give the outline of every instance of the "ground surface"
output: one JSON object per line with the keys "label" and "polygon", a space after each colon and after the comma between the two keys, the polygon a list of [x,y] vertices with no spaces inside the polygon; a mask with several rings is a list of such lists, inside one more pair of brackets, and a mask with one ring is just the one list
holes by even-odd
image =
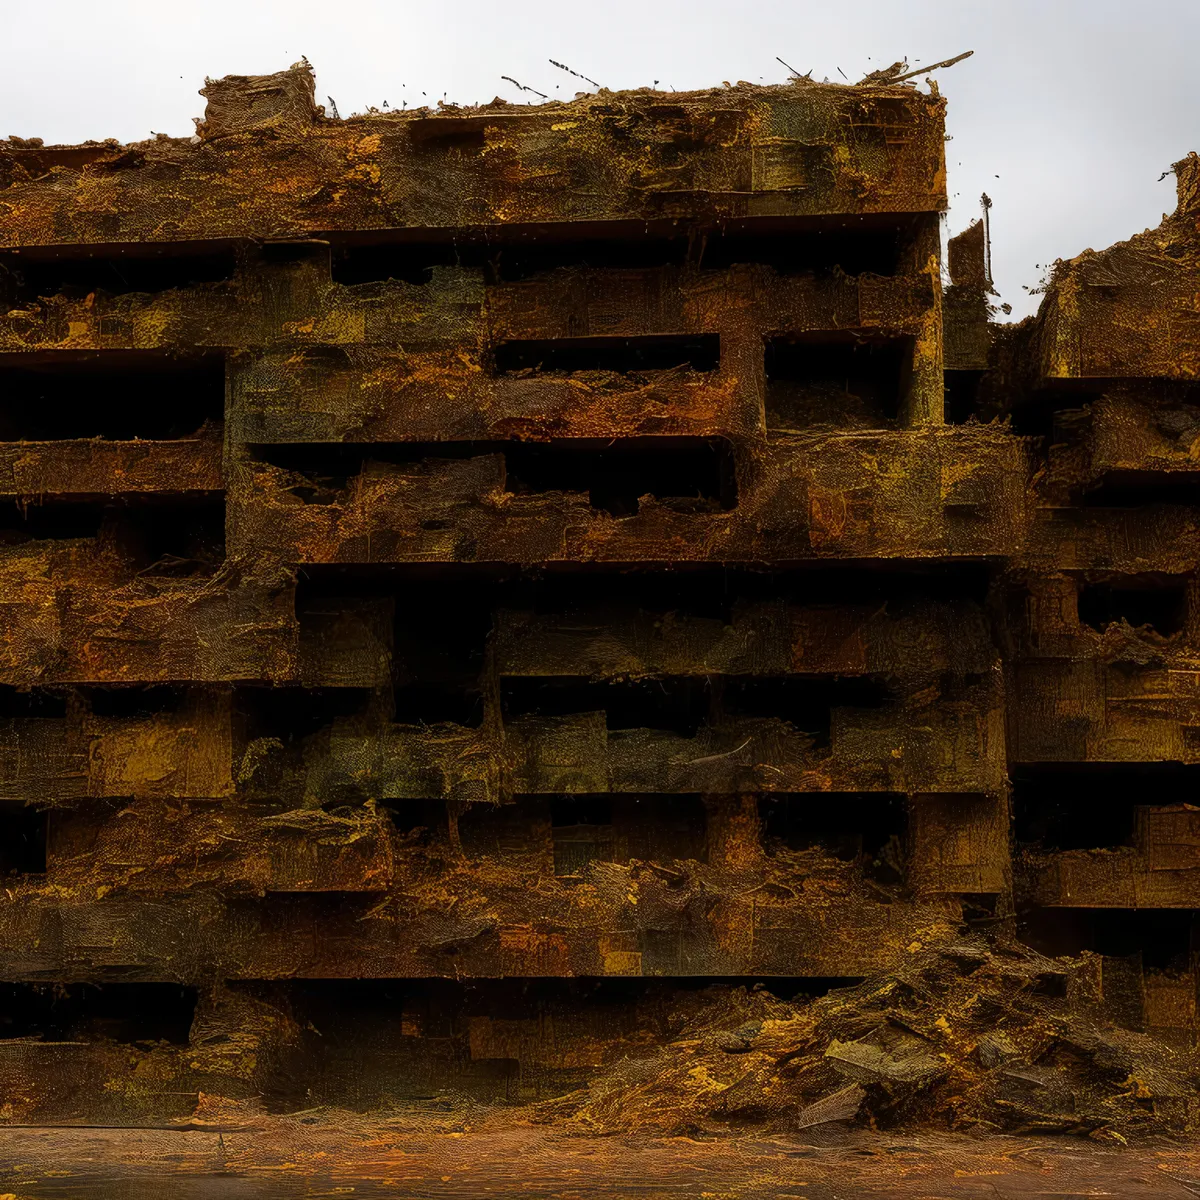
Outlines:
{"label": "ground surface", "polygon": [[1110,1197],[1180,1200],[1200,1196],[1200,1146],[1112,1147],[1081,1140],[992,1136],[985,1141],[962,1137],[849,1134],[821,1147],[786,1138],[709,1139],[569,1136],[538,1127],[482,1125],[425,1129],[407,1123],[372,1122],[350,1117],[306,1125],[303,1118],[258,1120],[210,1128],[143,1130],[10,1127],[0,1132],[0,1200],[149,1200],[168,1196],[176,1200],[314,1197],[424,1197],[527,1196],[571,1200],[700,1197],[710,1200],[845,1200],[852,1197],[893,1197],[919,1200]]}

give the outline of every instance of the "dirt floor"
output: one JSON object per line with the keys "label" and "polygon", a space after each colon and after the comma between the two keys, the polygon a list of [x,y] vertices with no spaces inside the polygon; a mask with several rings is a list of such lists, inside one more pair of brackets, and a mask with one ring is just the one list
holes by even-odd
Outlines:
{"label": "dirt floor", "polygon": [[497,1123],[384,1121],[326,1114],[319,1125],[305,1125],[313,1117],[259,1118],[219,1127],[186,1129],[8,1128],[0,1134],[0,1195],[27,1200],[149,1200],[167,1195],[179,1200],[297,1197],[423,1197],[528,1196],[571,1200],[696,1197],[712,1200],[847,1200],[851,1197],[1006,1200],[1010,1198],[1124,1197],[1160,1200],[1200,1196],[1200,1146],[1170,1144],[1120,1148],[1080,1140],[990,1136],[985,1140],[953,1135],[886,1136],[863,1131],[813,1145],[800,1138],[645,1138],[570,1136],[544,1128]]}

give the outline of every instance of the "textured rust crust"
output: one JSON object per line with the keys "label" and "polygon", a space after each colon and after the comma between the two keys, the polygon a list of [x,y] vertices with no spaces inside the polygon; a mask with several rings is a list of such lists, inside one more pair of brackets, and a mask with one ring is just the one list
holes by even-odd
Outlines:
{"label": "textured rust crust", "polygon": [[[710,1136],[825,1139],[900,1130],[987,1174],[1007,1133],[1084,1134],[1117,1146],[1197,1128],[1200,865],[1200,524],[1200,242],[1196,156],[1178,163],[1179,208],[1159,229],[1057,266],[1036,319],[995,325],[985,223],[952,239],[944,295],[938,222],[945,203],[943,101],[905,84],[738,86],[684,94],[598,92],[566,103],[326,117],[306,62],[278,75],[211,80],[195,138],[57,148],[11,138],[0,150],[0,1112],[8,1124],[247,1126],[315,1147],[441,1111],[440,1139],[475,1112],[497,1171],[539,1130],[569,1158],[585,1133]],[[717,1156],[709,1169],[715,1195],[750,1186]],[[754,1195],[808,1187],[765,1165]],[[664,1177],[693,1168],[660,1148],[646,1150]],[[12,1162],[40,1162],[34,1145],[11,1140]],[[963,1158],[962,1131],[991,1135]],[[346,1149],[346,1178],[371,1175]]]}
{"label": "textured rust crust", "polygon": [[0,203],[5,246],[310,235],[324,231],[357,232],[389,228],[430,230],[572,222],[787,218],[834,214],[938,212],[946,202],[941,100],[905,87],[824,85],[728,88],[688,93],[603,93],[533,108],[504,104],[331,119],[313,104],[312,71],[300,65],[273,77],[229,77],[207,85],[208,108],[195,140],[162,138],[130,146],[50,147],[17,143],[0,152],[0,179],[13,189]]}

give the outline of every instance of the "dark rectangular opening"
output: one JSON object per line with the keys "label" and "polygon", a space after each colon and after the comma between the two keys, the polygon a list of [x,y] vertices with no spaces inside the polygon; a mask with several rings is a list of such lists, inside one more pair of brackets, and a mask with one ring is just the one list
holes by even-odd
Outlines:
{"label": "dark rectangular opening", "polygon": [[1085,507],[1124,509],[1156,506],[1177,507],[1200,507],[1200,472],[1121,471],[1107,473],[1098,485],[1082,493],[1079,500]]}
{"label": "dark rectangular opening", "polygon": [[731,622],[733,600],[725,588],[730,581],[711,571],[621,572],[562,571],[513,573],[504,577],[488,576],[485,569],[468,580],[431,578],[396,590],[393,645],[398,680],[417,679],[456,683],[476,680],[483,666],[487,640],[493,629],[497,612],[525,612],[543,615],[577,615],[582,619],[621,619],[640,612]]}
{"label": "dark rectangular opening", "polygon": [[499,585],[480,578],[473,586],[434,584],[401,588],[395,594],[392,670],[396,699],[396,720],[402,721],[406,712],[415,716],[421,711],[410,704],[429,698],[422,692],[440,688],[442,709],[462,718],[459,724],[477,724],[482,715],[481,678],[486,659],[487,640],[493,624],[493,606]]}
{"label": "dark rectangular opening", "polygon": [[781,849],[796,850],[819,849],[841,860],[883,866],[884,851],[898,865],[907,823],[906,799],[901,794],[860,792],[846,793],[803,793],[764,795],[759,798],[759,812],[764,848],[769,855],[778,853]]}
{"label": "dark rectangular opening", "polygon": [[666,863],[681,860],[707,861],[707,816],[701,796],[686,794],[632,794],[617,793],[602,795],[563,795],[550,799],[550,811],[555,875],[577,877],[594,861]]}
{"label": "dark rectangular opening", "polygon": [[765,407],[767,429],[802,431],[818,425],[845,428],[886,428],[896,426],[911,369],[912,341],[909,337],[873,338],[837,334],[803,335],[779,334],[765,338],[764,361],[766,382]]}
{"label": "dark rectangular opening", "polygon": [[493,262],[494,278],[499,282],[517,282],[556,270],[652,270],[664,267],[683,267],[688,260],[689,242],[686,237],[671,238],[617,239],[597,239],[570,241],[537,240],[511,243],[495,248]]}
{"label": "dark rectangular opening", "polygon": [[[677,222],[598,223],[572,227],[568,236],[554,226],[506,227],[502,234],[493,229],[425,231],[388,230],[350,235],[332,231],[323,235],[334,245],[333,272],[336,283],[356,284],[394,279],[419,284],[430,282],[434,266],[453,266],[481,269],[488,284],[518,283],[554,271],[641,271],[669,268],[690,271],[724,271],[737,266],[765,266],[784,276],[839,273],[894,275],[901,269],[902,249],[920,221],[928,219],[928,213],[912,216],[816,218],[804,221],[764,222],[722,229],[689,227]],[[477,150],[483,145],[483,130],[466,130],[457,135],[445,133],[425,135],[429,145]]]}
{"label": "dark rectangular opening", "polygon": [[0,688],[0,719],[25,719],[36,718],[62,719],[66,717],[67,707],[65,695],[40,689],[21,689],[3,684]]}
{"label": "dark rectangular opening", "polygon": [[26,505],[15,500],[0,501],[0,545],[17,545],[33,541],[97,538],[104,523],[104,512],[101,506],[88,503],[67,503],[54,501]]}
{"label": "dark rectangular opening", "polygon": [[[308,263],[320,264],[327,263],[330,255],[329,243],[321,239],[305,238],[281,238],[283,239],[263,241],[256,246],[255,254],[260,264],[270,267],[282,267]],[[318,354],[329,351],[327,347],[311,347],[312,352]]]}
{"label": "dark rectangular opening", "polygon": [[398,724],[418,726],[448,723],[466,727],[478,728],[483,724],[485,713],[482,689],[475,682],[458,684],[446,683],[414,682],[394,688],[393,721]]}
{"label": "dark rectangular opening", "polygon": [[[1045,386],[1024,391],[1014,379],[1002,407],[1011,411],[1013,432],[1021,436],[1049,437],[1057,443],[1078,438],[1080,421],[1087,422],[1089,409],[1110,391],[1123,389],[1130,381],[1122,378],[1090,376],[1079,378],[1060,378]],[[1196,422],[1190,410],[1200,406],[1200,385],[1169,379],[1142,379],[1137,383],[1139,398],[1154,405],[1154,427],[1171,438],[1177,438]],[[1153,491],[1156,482],[1183,474],[1190,477],[1192,488],[1200,479],[1200,473],[1148,471],[1113,472],[1113,481],[1124,480],[1136,490],[1143,487]]]}
{"label": "dark rectangular opening", "polygon": [[706,861],[706,813],[699,795],[613,794],[597,795],[519,796],[512,805],[473,804],[458,821],[463,844],[470,854],[504,856],[544,852],[547,822],[556,876],[577,876],[593,861],[625,863],[635,860],[661,864],[681,860]]}
{"label": "dark rectangular opening", "polygon": [[997,893],[960,893],[963,918],[968,927],[985,931],[1005,919],[1001,909],[1001,895]]}
{"label": "dark rectangular opening", "polygon": [[332,277],[334,283],[348,286],[392,280],[422,286],[432,281],[435,267],[452,267],[482,269],[488,263],[489,248],[480,242],[468,242],[446,241],[412,241],[370,245],[343,245],[335,247],[332,257]]}
{"label": "dark rectangular opening", "polygon": [[1065,973],[1045,972],[1035,976],[1032,994],[1053,999],[1066,999],[1069,991],[1069,976]]}
{"label": "dark rectangular opening", "polygon": [[435,566],[373,568],[307,567],[298,584],[297,612],[303,614],[313,607],[328,609],[350,595],[390,599],[394,605],[392,636],[393,679],[398,690],[415,684],[470,690],[473,705],[497,613],[569,616],[601,631],[609,621],[625,622],[642,613],[685,621],[716,620],[730,626],[743,606],[786,603],[799,606],[877,608],[883,605],[895,615],[931,603],[945,603],[968,619],[987,595],[988,571],[985,566],[897,570],[815,568],[783,572],[706,566],[658,570],[573,567],[537,571],[439,564]]}
{"label": "dark rectangular opening", "polygon": [[1079,420],[1086,417],[1089,407],[1103,396],[1103,381],[1088,379],[1058,380],[1054,386],[1024,390],[1016,379],[1008,390],[1013,394],[1002,400],[997,415],[1010,415],[1013,432],[1019,436],[1045,438],[1054,443],[1075,440]]}
{"label": "dark rectangular opening", "polygon": [[458,833],[464,853],[470,858],[479,860],[489,858],[499,867],[539,873],[542,865],[541,859],[547,847],[547,805],[545,797],[514,797],[514,802],[497,804],[486,802],[468,804],[457,818]]}
{"label": "dark rectangular opening", "polygon": [[237,265],[235,250],[229,245],[207,246],[184,243],[140,243],[128,247],[104,246],[71,246],[0,254],[0,273],[10,272],[19,302],[62,295],[78,300],[92,293],[119,295],[135,293],[155,294],[174,289],[190,288],[227,282],[234,277]]}
{"label": "dark rectangular opening", "polygon": [[495,608],[528,611],[545,615],[559,615],[607,612],[625,614],[639,611],[663,615],[672,613],[685,618],[716,619],[728,623],[732,620],[736,571],[723,575],[706,570],[683,569],[660,571],[552,571],[526,575],[496,597]]}
{"label": "dark rectangular opening", "polygon": [[815,748],[827,748],[831,741],[832,712],[836,708],[880,708],[891,698],[889,689],[881,679],[864,676],[832,677],[767,677],[739,676],[722,679],[720,703],[723,713],[729,717],[775,718],[810,736]]}
{"label": "dark rectangular opening", "polygon": [[700,372],[713,372],[720,366],[720,334],[657,334],[637,336],[604,336],[502,341],[494,347],[495,368],[499,374],[534,373],[611,372],[621,374],[672,370],[684,368]]}
{"label": "dark rectangular opening", "polygon": [[702,269],[723,270],[740,265],[767,265],[780,275],[823,274],[837,270],[849,275],[871,274],[894,275],[898,271],[901,251],[902,231],[898,226],[872,226],[852,223],[852,219],[841,225],[760,234],[737,233],[703,238],[699,251],[699,265]]}
{"label": "dark rectangular opening", "polygon": [[382,242],[375,244],[342,244],[335,249],[333,260],[333,282],[348,285],[395,280],[417,285],[430,283],[437,266],[480,270],[489,284],[499,284],[523,281],[554,270],[644,270],[671,266],[682,267],[686,261],[690,244],[685,237],[672,238],[564,240],[554,238],[510,241],[478,238],[448,238],[439,240]]}
{"label": "dark rectangular opening", "polygon": [[[548,1098],[584,1086],[610,1063],[649,1052],[678,1037],[727,993],[761,987],[781,998],[819,995],[855,980],[782,977],[695,976],[671,978],[293,980],[281,985],[234,985],[292,1013],[302,1034],[276,1061],[264,1064],[264,1100],[268,1111],[279,1112],[330,1104],[363,1112],[392,1102],[424,1109],[455,1110],[465,1099],[514,1102]],[[562,1050],[570,1042],[589,1047],[582,1060]]]}
{"label": "dark rectangular opening", "polygon": [[460,155],[472,155],[480,152],[486,147],[486,134],[484,129],[465,129],[425,136],[419,139],[418,144],[430,150],[450,151]]}
{"label": "dark rectangular opening", "polygon": [[359,806],[369,798],[369,771],[356,771],[330,752],[330,739],[334,724],[341,723],[352,733],[377,738],[387,714],[378,707],[384,701],[366,688],[280,687],[241,687],[235,693],[233,729],[239,795],[254,802],[290,809],[296,807],[302,796],[314,795],[321,807]]}
{"label": "dark rectangular opening", "polygon": [[550,800],[551,826],[555,875],[569,877],[580,876],[593,861],[616,861],[617,853],[613,822],[613,797],[606,795],[563,795]]}
{"label": "dark rectangular opening", "polygon": [[286,747],[299,742],[331,726],[336,721],[354,718],[366,713],[373,694],[366,688],[315,688],[280,686],[276,687],[242,687],[235,692],[235,711],[239,728],[246,740],[264,739],[277,742]]}
{"label": "dark rectangular opening", "polygon": [[1166,638],[1184,630],[1187,618],[1187,580],[1180,577],[1156,575],[1140,575],[1081,583],[1078,595],[1078,613],[1081,623],[1101,633],[1110,625],[1124,622],[1136,629],[1147,627]]}
{"label": "dark rectangular opening", "polygon": [[708,680],[695,678],[674,678],[667,680],[634,680],[615,682],[595,682],[582,678],[507,677],[501,682],[502,712],[507,721],[529,716],[556,717],[603,711],[607,730],[655,729],[693,738],[709,712]]}
{"label": "dark rectangular opening", "polygon": [[446,806],[443,800],[404,798],[381,800],[379,805],[387,814],[394,829],[412,843],[425,845],[430,843],[436,838],[446,836],[448,821]]}
{"label": "dark rectangular opening", "polygon": [[225,557],[225,506],[222,500],[185,506],[148,504],[123,510],[114,519],[114,539],[142,575],[184,577],[210,576],[220,569]]}
{"label": "dark rectangular opening", "polygon": [[46,873],[48,812],[31,807],[3,803],[0,807],[0,878],[4,877]]}
{"label": "dark rectangular opening", "polygon": [[1196,948],[1196,919],[1192,911],[1181,909],[1106,909],[1047,907],[1030,909],[1021,915],[1018,932],[1024,942],[1045,955],[1076,957],[1086,951],[1112,958],[1139,958],[1143,967],[1160,970],[1186,968]]}
{"label": "dark rectangular opening", "polygon": [[81,689],[93,715],[108,718],[136,719],[178,711],[186,698],[186,688],[166,685],[146,686],[98,686]]}
{"label": "dark rectangular opening", "polygon": [[907,606],[929,602],[983,603],[987,596],[989,573],[985,565],[903,569],[811,568],[783,571],[704,565],[650,569],[596,568],[574,565],[567,569],[491,569],[484,565],[438,564],[431,566],[400,565],[386,572],[322,565],[307,567],[299,582],[298,611],[331,597],[359,594],[395,597],[396,620],[394,643],[397,649],[408,640],[414,653],[432,642],[439,648],[431,653],[452,655],[457,664],[451,670],[474,672],[482,662],[484,642],[497,609],[553,614],[583,614],[610,607],[617,612],[679,613],[729,622],[738,603],[777,602],[806,606],[887,605],[890,611],[903,611]]}
{"label": "dark rectangular opening", "polygon": [[[272,1112],[330,1103],[362,1112],[390,1102],[436,1109],[457,1107],[464,1097],[489,1101],[514,1101],[558,1094],[583,1084],[587,1073],[579,1068],[553,1069],[539,1052],[538,1022],[562,1021],[564,1033],[574,1025],[583,1034],[589,1026],[588,1011],[598,1003],[612,1009],[629,1008],[627,1021],[635,1019],[637,993],[586,985],[582,981],[425,979],[421,980],[305,980],[270,989],[295,1016],[303,1033],[267,1081],[265,1101]],[[504,1032],[509,1023],[529,1021],[523,1049]]]}
{"label": "dark rectangular opening", "polygon": [[148,497],[132,497],[118,503],[100,504],[90,502],[33,504],[24,507],[0,505],[0,545],[15,545],[44,540],[96,539],[116,552],[129,570],[145,575],[181,577],[211,576],[224,562],[225,507],[220,499],[181,502]]}
{"label": "dark rectangular opening", "polygon": [[612,797],[618,861],[638,860],[646,862],[664,863],[681,860],[707,861],[707,814],[702,798],[692,794],[665,794],[661,795],[622,793]]}
{"label": "dark rectangular opening", "polygon": [[529,716],[559,716],[604,711],[608,730],[658,729],[693,738],[703,724],[727,718],[776,718],[811,736],[816,747],[829,747],[833,709],[841,707],[879,708],[890,700],[890,691],[882,681],[871,677],[678,677],[608,682],[566,677],[505,677],[502,683],[502,707],[506,720]]}
{"label": "dark rectangular opening", "polygon": [[511,444],[506,450],[508,490],[517,495],[552,491],[587,492],[591,506],[617,517],[637,514],[641,497],[649,496],[678,510],[701,512],[729,511],[737,506],[736,472],[730,445],[719,439],[662,438],[629,440],[597,448],[565,442]]}
{"label": "dark rectangular opening", "polygon": [[84,438],[169,440],[194,436],[207,425],[217,428],[223,421],[225,392],[223,356],[174,357],[155,351],[98,351],[94,352],[0,356],[0,441],[47,441]]}
{"label": "dark rectangular opening", "polygon": [[169,983],[53,984],[0,983],[0,1039],[28,1038],[50,1042],[74,1041],[91,1042],[107,1040],[128,1044],[167,1042],[178,1045],[187,1045],[197,1000],[197,990]]}
{"label": "dark rectangular opening", "polygon": [[389,445],[255,446],[258,459],[306,477],[287,489],[307,504],[333,504],[368,463],[412,464],[441,460],[463,460],[494,455],[504,456],[507,490],[516,496],[550,492],[587,493],[592,507],[618,517],[637,514],[641,497],[650,496],[680,512],[730,511],[737,503],[736,469],[730,444],[723,439],[678,438],[621,439],[613,443],[569,438],[550,442],[484,442],[394,443]]}
{"label": "dark rectangular opening", "polygon": [[485,709],[482,682],[487,638],[492,626],[492,611],[486,600],[492,590],[482,580],[476,588],[407,589],[396,596],[392,663],[394,722],[407,725],[425,725],[446,722],[475,729],[484,723]]}
{"label": "dark rectangular opening", "polygon": [[982,604],[988,598],[991,572],[986,565],[977,563],[927,564],[909,562],[902,565],[882,563],[848,566],[819,564],[789,571],[729,572],[731,583],[745,599],[780,598],[794,604],[832,606],[886,604],[890,612],[899,612],[909,605],[925,602]]}
{"label": "dark rectangular opening", "polygon": [[1035,844],[1046,850],[1073,850],[1114,848],[1130,844],[1135,830],[1136,808],[1143,805],[1160,806],[1193,802],[1200,791],[1200,766],[1162,762],[1154,763],[1088,763],[1017,765],[1011,771],[1015,839],[1020,843]]}
{"label": "dark rectangular opening", "polygon": [[460,116],[438,114],[424,117],[414,117],[406,122],[406,128],[411,144],[415,149],[433,152],[450,150],[459,153],[474,153],[484,149],[488,125],[494,123],[485,116],[464,115]]}
{"label": "dark rectangular opening", "polygon": [[211,576],[221,568],[225,557],[225,505],[222,499],[191,504],[149,503],[118,509],[108,518],[101,532],[101,538],[111,535],[125,557],[145,576],[200,577]]}
{"label": "dark rectangular opening", "polygon": [[944,375],[944,419],[947,424],[965,424],[978,413],[978,399],[981,382],[986,372],[982,370],[945,370]]}

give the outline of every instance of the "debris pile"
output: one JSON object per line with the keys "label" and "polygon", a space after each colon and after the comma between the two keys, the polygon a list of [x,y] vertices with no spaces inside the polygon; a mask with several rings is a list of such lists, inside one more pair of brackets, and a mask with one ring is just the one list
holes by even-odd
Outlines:
{"label": "debris pile", "polygon": [[1079,960],[1049,959],[1015,942],[996,944],[972,940],[916,952],[903,967],[805,1003],[783,1001],[764,988],[711,989],[709,1005],[685,1025],[673,1041],[645,1056],[626,1058],[581,1091],[539,1107],[540,1115],[601,1131],[713,1132],[743,1124],[793,1133],[847,1121],[875,1127],[1082,1134],[1118,1140],[1185,1129],[1197,1119],[1200,1056],[1171,1050],[1154,1038],[1108,1023],[1078,995]]}

